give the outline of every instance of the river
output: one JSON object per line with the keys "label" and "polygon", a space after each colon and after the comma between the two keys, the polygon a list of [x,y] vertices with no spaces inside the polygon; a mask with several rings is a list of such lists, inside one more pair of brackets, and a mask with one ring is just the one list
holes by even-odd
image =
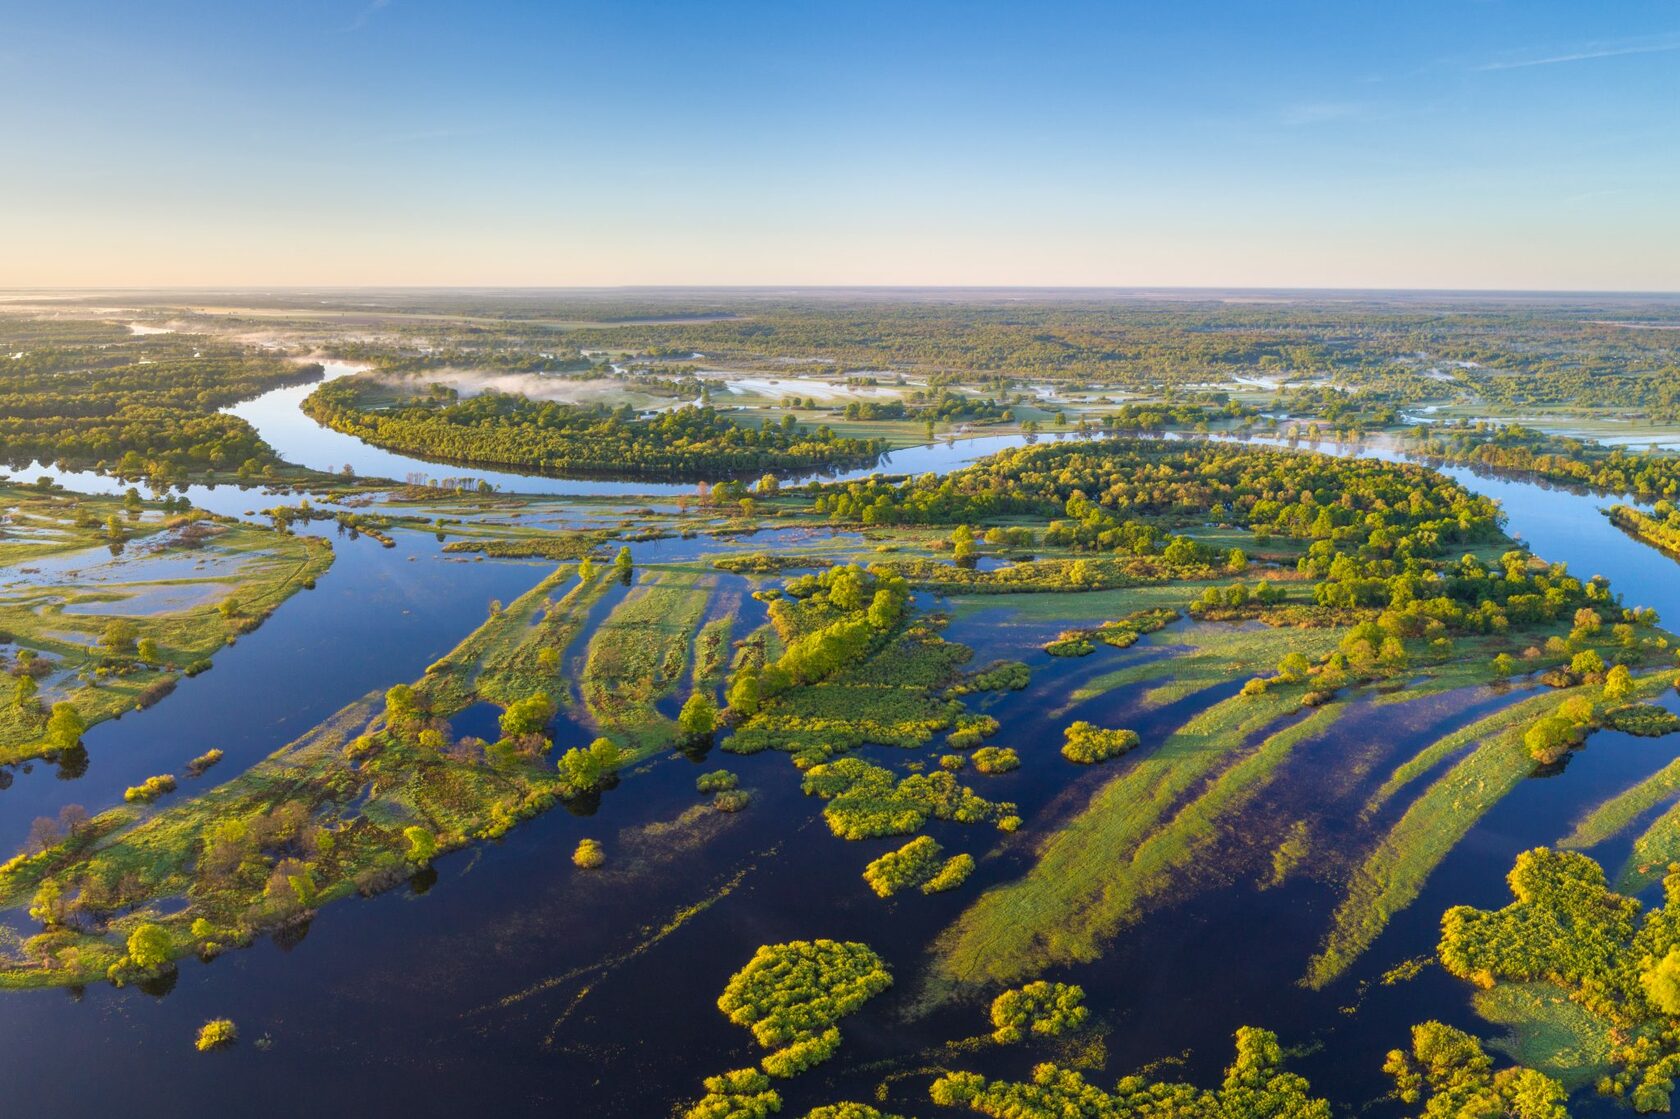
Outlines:
{"label": "river", "polygon": [[[720,757],[756,793],[753,805],[702,847],[651,852],[644,863],[582,881],[566,859],[576,841],[670,818],[694,802],[692,764],[670,756],[627,781],[595,818],[554,810],[494,843],[440,859],[437,884],[328,907],[305,937],[264,942],[206,965],[188,960],[165,995],[109,988],[0,994],[0,1057],[11,1109],[20,1113],[167,1116],[237,1110],[255,1117],[321,1113],[664,1115],[706,1075],[754,1061],[750,1038],[711,1010],[722,984],[760,942],[817,935],[869,939],[904,981],[869,1011],[847,1020],[841,1058],[785,1086],[789,1116],[837,1098],[866,1098],[877,1077],[867,1064],[982,1030],[984,1007],[963,1003],[905,1020],[926,944],[975,891],[1021,870],[1026,849],[984,862],[965,893],[882,904],[851,887],[876,846],[831,839],[784,756]],[[1514,852],[1555,838],[1580,807],[1668,761],[1680,746],[1604,733],[1555,779],[1527,781],[1483,820],[1347,979],[1318,994],[1292,984],[1336,896],[1312,880],[1261,893],[1236,882],[1142,921],[1099,964],[1078,971],[1110,1028],[1108,1082],[1134,1066],[1191,1049],[1184,1073],[1208,1084],[1229,1056],[1228,1033],[1247,1021],[1281,1030],[1286,1045],[1329,1039],[1303,1066],[1319,1090],[1353,1105],[1380,1092],[1383,1049],[1403,1043],[1406,1024],[1433,1016],[1472,1027],[1463,987],[1433,972],[1414,984],[1372,990],[1360,1015],[1340,1012],[1381,968],[1430,949],[1444,904],[1499,904]],[[33,817],[74,801],[98,812],[126,786],[216,745],[228,755],[203,781],[223,781],[359,695],[413,677],[482,619],[489,598],[510,599],[540,578],[547,565],[448,558],[429,534],[398,531],[396,549],[340,538],[334,568],[155,708],[88,732],[88,769],[75,775],[38,763],[0,792],[0,848],[16,842]],[[1017,801],[1030,821],[1056,811],[1103,774],[1070,774],[1053,756],[1060,726],[1073,717],[1134,727],[1153,740],[1210,697],[1146,712],[1128,688],[1066,708],[1067,694],[1083,679],[1153,653],[1144,645],[1068,664],[1030,650],[1034,685],[991,708],[1026,762],[1017,773],[986,779],[985,795]],[[1680,585],[1671,560],[1616,531],[1600,513],[1611,500],[1448,466],[1443,473],[1505,505],[1512,534],[1581,575],[1604,574],[1627,600],[1680,620]],[[385,452],[321,428],[296,410],[306,386],[279,390],[236,408],[289,462],[368,475],[449,477],[452,469]],[[1376,749],[1391,759],[1504,699],[1490,690],[1467,708],[1384,709],[1363,702],[1292,771],[1306,788],[1350,750]],[[996,435],[894,452],[873,470],[943,473],[1025,439]],[[585,496],[669,496],[692,487],[475,474],[514,492]],[[991,612],[956,619],[948,634],[986,657],[1010,653]],[[237,1019],[242,1044],[207,1058],[191,1051],[191,1035],[207,1017]],[[235,515],[267,503],[260,492],[200,485],[186,491],[196,504]],[[683,559],[743,543],[675,539],[635,545],[642,560]],[[645,936],[727,887],[729,898],[645,948]],[[952,824],[929,829],[952,847],[990,842]],[[990,1073],[1025,1074],[1025,1053],[985,1057]],[[61,475],[71,489],[121,490],[111,478]],[[1339,451],[1393,457],[1393,449],[1373,444]],[[914,1115],[916,1100],[897,1097],[891,1109]],[[1286,799],[1256,811],[1287,812]]]}

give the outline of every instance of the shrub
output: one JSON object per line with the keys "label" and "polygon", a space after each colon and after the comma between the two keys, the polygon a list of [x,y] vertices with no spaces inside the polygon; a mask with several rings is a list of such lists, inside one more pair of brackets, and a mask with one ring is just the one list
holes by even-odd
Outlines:
{"label": "shrub", "polygon": [[971,759],[975,770],[982,774],[993,775],[1012,771],[1019,767],[1020,761],[1018,754],[1013,748],[988,746],[976,750]]}
{"label": "shrub", "polygon": [[831,1055],[840,1040],[834,1023],[892,985],[892,978],[883,961],[866,944],[818,939],[761,946],[747,965],[730,979],[716,1005],[734,1024],[750,1029],[760,1047],[782,1051],[767,1058],[766,1071],[794,1067],[805,1068]]}
{"label": "shrub", "polygon": [[188,774],[195,777],[200,775],[220,761],[225,754],[221,748],[213,748],[191,760],[186,767]]}
{"label": "shrub", "polygon": [[919,887],[922,893],[929,894],[944,892],[959,886],[969,877],[975,868],[975,861],[971,855],[966,853],[960,853],[946,860],[936,873]]}
{"label": "shrub", "polygon": [[920,836],[894,851],[887,852],[867,865],[863,873],[864,879],[879,897],[888,897],[902,889],[928,881],[937,872],[942,850],[940,844],[929,836]]}
{"label": "shrub", "polygon": [[200,1028],[195,1043],[197,1051],[204,1052],[230,1045],[237,1040],[238,1033],[235,1023],[229,1019],[222,1018],[208,1021]]}
{"label": "shrub", "polygon": [[966,766],[967,760],[964,756],[955,754],[946,754],[939,757],[939,764],[942,769],[949,772],[958,772]]}
{"label": "shrub", "polygon": [[746,790],[732,789],[718,792],[712,802],[715,809],[722,812],[733,813],[743,810],[750,803],[751,795]]}
{"label": "shrub", "polygon": [[1639,736],[1656,737],[1680,731],[1680,716],[1654,704],[1638,703],[1614,708],[1603,715],[1606,725],[1616,730]]}
{"label": "shrub", "polygon": [[1040,980],[999,994],[991,1004],[990,1017],[994,1028],[993,1039],[1002,1044],[1018,1042],[1029,1032],[1043,1036],[1055,1036],[1084,1027],[1090,1014],[1083,1004],[1085,993],[1080,986]]}
{"label": "shrub", "polygon": [[778,1093],[771,1089],[769,1079],[756,1069],[747,1068],[707,1078],[703,1082],[707,1094],[684,1113],[684,1119],[764,1119],[781,1110],[782,1102]]}
{"label": "shrub", "polygon": [[410,861],[422,866],[428,863],[435,856],[437,849],[436,838],[427,828],[416,825],[405,828],[403,834],[409,845],[408,857]]}
{"label": "shrub", "polygon": [[602,846],[597,840],[587,838],[580,840],[572,856],[573,864],[583,869],[592,869],[603,865],[606,860]]}
{"label": "shrub", "polygon": [[1061,753],[1067,760],[1080,764],[1093,764],[1108,760],[1134,749],[1140,742],[1139,736],[1133,731],[1122,729],[1104,729],[1085,721],[1076,721],[1065,729],[1065,740]]}
{"label": "shrub", "polygon": [[165,774],[148,777],[141,785],[129,787],[125,790],[124,800],[131,803],[149,803],[170,792],[174,791],[177,786],[177,780],[173,775]]}
{"label": "shrub", "polygon": [[715,770],[701,775],[696,781],[696,792],[703,794],[715,793],[736,789],[739,783],[738,775],[728,770]]}

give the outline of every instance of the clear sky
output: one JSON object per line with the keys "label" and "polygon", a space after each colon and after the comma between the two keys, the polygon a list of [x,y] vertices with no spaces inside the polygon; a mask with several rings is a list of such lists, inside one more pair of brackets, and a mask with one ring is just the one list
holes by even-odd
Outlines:
{"label": "clear sky", "polygon": [[1269,0],[1056,3],[1049,0],[859,3],[600,0],[594,3],[415,0],[0,0],[0,286],[249,285],[895,284],[1308,286],[1680,290],[1680,4],[1672,0],[1468,0],[1395,3]]}

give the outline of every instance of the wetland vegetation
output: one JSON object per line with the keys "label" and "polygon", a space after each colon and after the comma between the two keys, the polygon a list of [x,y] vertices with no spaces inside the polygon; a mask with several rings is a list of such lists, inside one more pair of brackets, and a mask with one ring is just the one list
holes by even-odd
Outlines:
{"label": "wetland vegetation", "polygon": [[[565,1079],[602,1113],[1017,1116],[1556,1115],[1665,1108],[1680,1061],[1680,952],[1668,934],[1680,840],[1672,583],[1676,458],[1594,441],[1614,424],[1654,434],[1674,421],[1672,336],[1616,325],[1636,310],[1519,306],[1149,304],[1068,298],[1007,305],[737,295],[726,309],[626,296],[478,316],[473,296],[410,296],[406,308],[343,315],[281,298],[223,310],[180,300],[131,312],[168,330],[140,335],[99,315],[0,314],[15,370],[0,369],[0,444],[23,477],[0,488],[6,797],[30,804],[0,874],[0,981],[19,1004],[63,987],[101,1005],[191,1007],[178,1037],[230,1064],[306,1038],[238,979],[245,969],[315,968],[302,941],[356,942],[371,976],[386,944],[442,1011]],[[282,688],[291,670],[264,642],[306,588],[380,596],[393,568],[507,573],[442,646],[413,651],[389,633],[330,633],[403,670],[327,693],[304,724],[240,745],[193,696],[235,725],[238,703],[205,668],[248,655]],[[400,479],[301,456],[255,402],[280,392],[291,409],[414,464]],[[178,710],[204,722],[120,758],[101,744]],[[1537,546],[1524,496],[1574,517],[1575,549]],[[617,487],[564,495],[512,489],[497,468]],[[651,1040],[671,1064],[640,1078],[599,1075]],[[442,920],[435,936],[399,931],[408,904]],[[440,604],[393,595],[393,619]]]}

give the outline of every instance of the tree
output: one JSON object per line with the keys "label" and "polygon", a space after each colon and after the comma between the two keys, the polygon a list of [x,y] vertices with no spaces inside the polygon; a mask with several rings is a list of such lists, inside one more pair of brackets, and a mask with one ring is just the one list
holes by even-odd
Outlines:
{"label": "tree", "polygon": [[499,718],[499,725],[505,737],[513,739],[539,734],[546,730],[555,715],[555,704],[546,694],[538,693],[511,704]]}
{"label": "tree", "polygon": [[173,942],[169,932],[163,926],[152,923],[142,923],[133,930],[128,938],[127,947],[129,959],[136,967],[147,970],[154,970],[168,963],[172,957]]}
{"label": "tree", "polygon": [[113,619],[107,622],[102,632],[100,643],[111,655],[123,655],[133,652],[135,648],[135,629],[132,623],[124,619]]}
{"label": "tree", "polygon": [[717,709],[715,701],[708,691],[696,690],[688,698],[681,709],[678,718],[679,728],[689,740],[698,740],[710,737],[716,729]]}
{"label": "tree", "polygon": [[757,713],[761,703],[760,679],[757,672],[744,668],[735,674],[726,692],[726,702],[731,712],[742,717],[749,717]]}
{"label": "tree", "polygon": [[1632,694],[1633,682],[1627,665],[1616,665],[1608,672],[1603,687],[1603,698],[1607,703],[1616,704],[1624,702]]}
{"label": "tree", "polygon": [[72,749],[79,743],[86,728],[85,720],[78,710],[68,701],[61,701],[53,705],[46,725],[45,740],[56,748],[66,750]]}
{"label": "tree", "polygon": [[141,638],[137,645],[137,654],[140,660],[149,665],[156,665],[160,659],[160,650],[154,638]]}
{"label": "tree", "polygon": [[628,585],[631,580],[633,572],[633,563],[630,548],[623,545],[615,558],[614,563],[615,573],[621,583]]}
{"label": "tree", "polygon": [[423,866],[430,862],[437,852],[436,837],[427,829],[416,825],[405,828],[403,833],[409,844],[408,858],[413,863]]}
{"label": "tree", "polygon": [[557,761],[557,768],[568,795],[575,796],[599,787],[616,769],[619,763],[619,750],[610,739],[601,736],[584,749],[574,747],[566,751]]}
{"label": "tree", "polygon": [[551,648],[543,648],[538,651],[537,658],[538,667],[541,672],[552,674],[558,670],[560,658],[558,650]]}

